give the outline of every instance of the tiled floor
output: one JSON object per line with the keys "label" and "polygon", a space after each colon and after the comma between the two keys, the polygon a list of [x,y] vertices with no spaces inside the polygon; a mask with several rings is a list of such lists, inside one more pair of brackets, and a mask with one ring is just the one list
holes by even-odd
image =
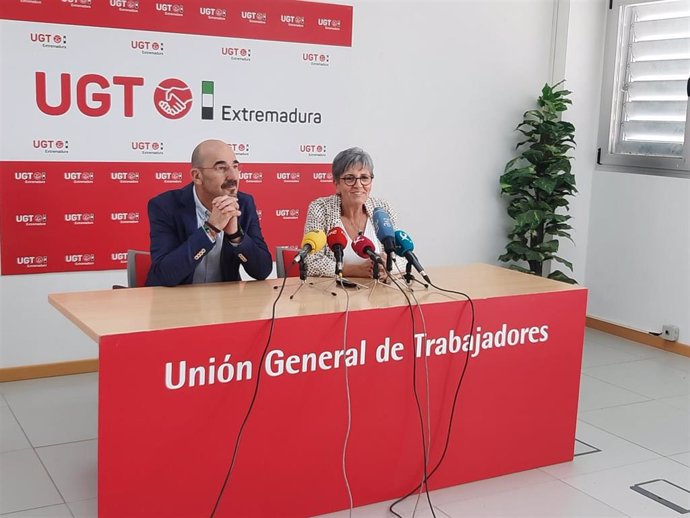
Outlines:
{"label": "tiled floor", "polygon": [[[588,329],[585,340],[575,461],[431,492],[431,498],[436,518],[497,517],[681,517],[680,511],[632,490],[631,486],[660,478],[685,489],[681,490],[663,482],[647,486],[682,508],[690,509],[690,359],[616,338]],[[0,516],[16,518],[96,518],[97,374],[87,374],[0,384]],[[354,509],[352,516],[360,518],[387,517],[388,502]],[[426,501],[421,499],[414,515],[421,518],[433,516]],[[399,514],[412,517],[415,501],[410,499],[399,506]],[[333,518],[349,517],[348,510],[326,516]]]}

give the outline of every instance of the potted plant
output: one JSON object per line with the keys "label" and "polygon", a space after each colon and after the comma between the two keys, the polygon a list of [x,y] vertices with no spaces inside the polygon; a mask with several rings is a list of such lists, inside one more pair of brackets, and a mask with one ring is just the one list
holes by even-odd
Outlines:
{"label": "potted plant", "polygon": [[[521,153],[506,164],[504,173],[500,178],[501,193],[509,199],[507,213],[514,221],[505,252],[499,257],[500,261],[512,263],[509,268],[541,276],[550,268],[543,268],[548,261],[556,261],[564,265],[572,271],[572,264],[557,255],[560,237],[572,240],[568,231],[572,228],[568,223],[572,216],[562,213],[569,210],[569,202],[567,198],[577,192],[574,176],[571,172],[571,157],[566,154],[575,146],[573,125],[560,119],[562,114],[572,102],[568,97],[571,91],[558,89],[563,81],[551,86],[545,83],[538,101],[538,108],[524,112],[523,121],[515,128],[527,138],[515,146],[522,149]],[[558,269],[547,274],[548,278],[575,284],[577,282]]]}

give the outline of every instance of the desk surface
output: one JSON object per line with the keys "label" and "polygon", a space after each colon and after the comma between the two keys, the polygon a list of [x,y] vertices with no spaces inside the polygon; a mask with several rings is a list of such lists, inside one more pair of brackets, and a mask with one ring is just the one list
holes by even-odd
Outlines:
{"label": "desk surface", "polygon": [[[148,331],[266,319],[271,317],[272,306],[283,279],[181,286],[173,288],[159,287],[50,294],[48,301],[96,342],[101,336]],[[462,291],[474,299],[576,290],[584,288],[485,264],[432,268],[427,271],[434,283],[444,289]],[[345,310],[347,297],[327,279],[308,279],[335,292],[336,296],[308,286],[303,287],[291,301],[289,297],[299,285],[299,279],[289,278],[276,311],[277,318],[338,312]],[[348,290],[351,310],[403,306],[408,303],[398,289],[378,285],[370,296],[370,290]],[[432,287],[426,290],[419,284],[414,294],[420,303],[434,303],[463,298],[456,295],[442,293]]]}

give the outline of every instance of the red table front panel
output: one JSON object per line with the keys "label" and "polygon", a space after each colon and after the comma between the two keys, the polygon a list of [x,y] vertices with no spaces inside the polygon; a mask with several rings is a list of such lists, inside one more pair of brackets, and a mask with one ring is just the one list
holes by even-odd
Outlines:
{"label": "red table front panel", "polygon": [[[336,361],[337,351],[343,350],[344,313],[277,319],[266,360],[259,363],[271,327],[268,320],[103,337],[100,343],[99,419],[99,517],[209,517],[227,472],[239,429],[261,370],[258,396],[242,437],[236,462],[216,516],[309,516],[347,508],[349,501],[342,470],[342,454],[347,426],[346,363],[351,395],[352,424],[346,455],[347,472],[355,506],[398,497],[413,489],[423,476],[423,453],[419,415],[413,389],[413,349],[416,355],[417,388],[427,431],[431,427],[430,469],[437,464],[444,447],[454,394],[466,357],[470,356],[452,424],[449,447],[440,468],[429,481],[433,489],[571,460],[573,453],[586,302],[586,290],[477,300],[475,330],[470,334],[471,311],[466,301],[422,305],[426,334],[416,308],[414,334],[409,307],[350,312],[347,334],[347,352]],[[425,353],[429,372],[430,424],[427,420]],[[285,299],[280,305],[299,303]]]}

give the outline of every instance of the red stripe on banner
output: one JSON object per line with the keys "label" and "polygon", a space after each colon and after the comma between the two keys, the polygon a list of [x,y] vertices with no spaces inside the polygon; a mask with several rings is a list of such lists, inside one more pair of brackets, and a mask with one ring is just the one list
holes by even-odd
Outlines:
{"label": "red stripe on banner", "polygon": [[138,0],[1,0],[0,5],[0,19],[53,23],[88,26],[239,38],[319,44],[350,47],[352,43],[352,6],[292,1],[243,0],[230,3],[217,0],[168,0],[160,1]]}
{"label": "red stripe on banner", "polygon": [[[0,206],[1,270],[3,275],[75,271],[125,269],[127,249],[149,249],[147,209],[147,201],[160,192],[182,187],[190,181],[188,163],[86,162],[8,162],[0,162]],[[295,245],[301,242],[308,203],[316,197],[332,194],[334,190],[329,164],[250,164],[243,164],[241,190],[254,196],[264,236],[273,255],[278,245]]]}

